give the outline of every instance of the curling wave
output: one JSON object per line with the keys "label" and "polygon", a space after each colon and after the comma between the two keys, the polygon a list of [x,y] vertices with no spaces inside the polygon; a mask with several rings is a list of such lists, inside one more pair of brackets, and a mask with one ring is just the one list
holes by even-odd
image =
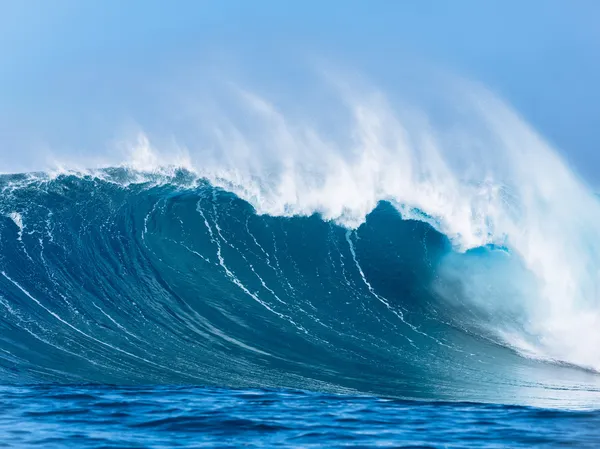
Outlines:
{"label": "curling wave", "polygon": [[142,135],[127,165],[90,171],[0,176],[0,379],[7,382],[175,383],[278,387],[367,392],[401,397],[526,402],[583,396],[596,398],[600,360],[600,308],[598,295],[600,260],[600,204],[560,157],[499,100],[481,91],[472,101],[479,133],[445,132],[421,121],[397,117],[378,95],[373,101],[350,101],[352,139],[335,145],[310,128],[295,126],[265,101],[244,93],[254,118],[251,135],[240,128],[216,127],[225,158],[179,153],[175,166]]}

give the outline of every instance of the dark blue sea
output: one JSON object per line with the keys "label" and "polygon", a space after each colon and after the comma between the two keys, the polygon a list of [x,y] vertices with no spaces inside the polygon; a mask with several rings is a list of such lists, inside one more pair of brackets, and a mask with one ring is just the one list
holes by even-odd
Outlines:
{"label": "dark blue sea", "polygon": [[600,412],[584,411],[563,411],[526,407],[467,403],[417,402],[352,395],[336,395],[287,390],[246,389],[242,390],[188,387],[44,386],[32,387],[4,387],[0,389],[0,447],[152,448],[249,447],[384,447],[407,448],[525,448],[538,447],[557,448],[568,447],[597,448],[600,443]]}
{"label": "dark blue sea", "polygon": [[[88,174],[38,175],[0,175],[0,447],[164,448],[185,447],[425,447],[437,448],[600,447],[600,377],[595,368],[522,348],[548,348],[547,340],[537,341],[526,311],[505,302],[531,287],[525,270],[510,246],[487,245],[460,252],[425,213],[402,216],[400,206],[382,200],[358,227],[348,228],[319,216],[274,216],[258,213],[249,202],[183,170],[170,175],[142,174],[119,168]],[[585,351],[576,358],[595,360]]]}

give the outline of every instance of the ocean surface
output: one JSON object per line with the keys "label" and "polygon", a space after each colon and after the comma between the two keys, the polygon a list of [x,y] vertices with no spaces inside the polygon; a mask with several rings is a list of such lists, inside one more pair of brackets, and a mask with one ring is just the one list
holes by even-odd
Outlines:
{"label": "ocean surface", "polygon": [[[318,214],[264,213],[256,207],[257,201],[181,169],[167,175],[116,168],[87,173],[2,175],[0,179],[0,397],[0,446],[11,447],[339,447],[600,447],[600,384],[592,318],[573,324],[575,305],[589,318],[596,305],[568,303],[563,309],[540,298],[563,287],[536,255],[533,243],[517,239],[495,239],[479,233],[483,243],[465,247],[443,222],[425,210],[409,209],[391,200],[380,200],[356,227]],[[576,285],[592,288],[584,279]],[[596,256],[581,254],[584,261]],[[557,327],[555,317],[565,320]]]}
{"label": "ocean surface", "polygon": [[298,391],[251,389],[240,390],[185,387],[45,386],[4,387],[0,389],[0,447],[156,448],[245,447],[384,447],[407,448],[495,448],[568,447],[597,448],[599,443],[600,411],[562,411],[524,407],[467,403],[417,402],[360,396],[336,395]]}

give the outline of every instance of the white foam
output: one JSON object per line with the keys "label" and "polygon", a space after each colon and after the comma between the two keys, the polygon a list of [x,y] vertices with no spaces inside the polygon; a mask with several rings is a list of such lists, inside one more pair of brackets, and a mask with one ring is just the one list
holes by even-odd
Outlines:
{"label": "white foam", "polygon": [[22,215],[18,212],[11,212],[11,213],[7,215],[9,216],[18,228],[18,240],[22,242],[23,230],[24,232],[24,227]]}

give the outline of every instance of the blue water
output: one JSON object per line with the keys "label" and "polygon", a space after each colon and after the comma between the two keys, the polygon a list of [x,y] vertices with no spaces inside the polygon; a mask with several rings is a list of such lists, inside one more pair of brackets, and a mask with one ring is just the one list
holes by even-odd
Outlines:
{"label": "blue water", "polygon": [[257,214],[249,203],[182,170],[169,178],[109,168],[93,176],[10,175],[0,177],[0,353],[0,446],[80,447],[323,446],[527,447],[562,446],[598,447],[600,377],[596,372],[551,360],[528,358],[514,350],[489,329],[496,319],[519,323],[519,316],[491,315],[474,307],[459,284],[441,277],[439,267],[450,260],[457,267],[484,264],[499,272],[512,262],[510,250],[493,246],[457,253],[448,238],[425,222],[404,219],[390,203],[381,202],[360,227],[352,231],[314,215],[309,217],[277,217]]}
{"label": "blue water", "polygon": [[33,387],[5,387],[0,390],[0,447],[158,448],[239,447],[385,447],[464,448],[599,447],[600,412],[562,411],[510,406],[454,403],[414,402],[358,396],[340,396],[318,393],[278,390],[241,390],[188,387],[41,386]]}

